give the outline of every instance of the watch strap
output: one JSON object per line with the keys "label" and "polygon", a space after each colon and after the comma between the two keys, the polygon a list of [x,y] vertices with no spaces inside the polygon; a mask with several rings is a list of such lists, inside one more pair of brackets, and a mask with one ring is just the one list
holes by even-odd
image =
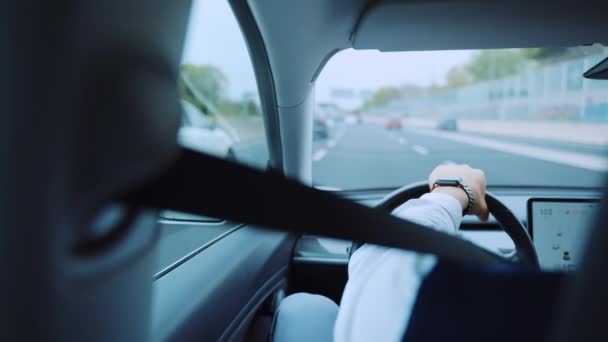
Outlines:
{"label": "watch strap", "polygon": [[460,185],[462,189],[466,192],[468,199],[468,204],[467,208],[463,210],[463,215],[469,213],[472,209],[474,205],[475,200],[473,190],[463,181],[461,181]]}
{"label": "watch strap", "polygon": [[470,212],[474,205],[475,201],[475,197],[473,191],[463,179],[458,177],[458,178],[451,177],[445,180],[439,178],[433,183],[432,190],[439,186],[447,186],[458,187],[462,189],[466,194],[468,199],[468,203],[467,207],[463,211],[463,216]]}

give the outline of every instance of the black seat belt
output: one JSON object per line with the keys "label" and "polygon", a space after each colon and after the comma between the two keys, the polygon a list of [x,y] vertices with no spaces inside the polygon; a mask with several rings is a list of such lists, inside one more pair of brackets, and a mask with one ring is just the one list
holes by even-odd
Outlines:
{"label": "black seat belt", "polygon": [[182,149],[178,157],[170,167],[156,177],[145,182],[123,196],[122,200],[132,205],[180,211],[222,218],[257,225],[264,228],[319,235],[348,240],[361,241],[423,253],[433,254],[451,261],[481,265],[491,265],[510,264],[511,262],[466,240],[422,226],[416,223],[395,217],[381,210],[364,206],[323,191],[318,190],[288,179],[277,173],[259,171],[208,155]]}

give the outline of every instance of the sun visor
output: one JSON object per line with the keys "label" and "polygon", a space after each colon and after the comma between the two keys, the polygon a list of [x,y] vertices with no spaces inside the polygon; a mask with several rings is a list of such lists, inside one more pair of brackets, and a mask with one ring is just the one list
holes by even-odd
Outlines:
{"label": "sun visor", "polygon": [[602,9],[606,5],[596,1],[569,2],[559,1],[470,1],[459,0],[455,1],[380,1],[369,7],[362,15],[353,36],[353,48],[358,49],[375,49],[383,51],[408,51],[541,47],[565,47],[608,42],[608,22]]}

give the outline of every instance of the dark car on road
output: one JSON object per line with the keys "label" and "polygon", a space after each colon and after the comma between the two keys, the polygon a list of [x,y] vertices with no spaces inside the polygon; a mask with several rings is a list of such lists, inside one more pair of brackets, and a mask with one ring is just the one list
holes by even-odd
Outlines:
{"label": "dark car on road", "polygon": [[331,123],[327,117],[323,115],[315,115],[313,123],[313,138],[318,139],[328,139],[330,135],[330,129]]}
{"label": "dark car on road", "polygon": [[455,119],[445,119],[438,122],[437,129],[447,131],[457,131],[457,120]]}

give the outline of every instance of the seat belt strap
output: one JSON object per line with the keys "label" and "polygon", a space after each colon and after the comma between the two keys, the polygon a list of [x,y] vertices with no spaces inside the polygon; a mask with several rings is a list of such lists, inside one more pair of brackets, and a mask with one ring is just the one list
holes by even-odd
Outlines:
{"label": "seat belt strap", "polygon": [[367,207],[330,193],[315,189],[284,177],[276,172],[264,172],[221,159],[182,148],[181,152],[172,165],[153,179],[149,179],[122,196],[122,200],[132,205],[180,211],[222,218],[255,225],[269,229],[282,230],[302,234],[310,234],[357,241],[431,254],[457,262],[485,265],[505,264],[510,262],[497,255],[460,238],[425,227],[410,221],[395,217],[379,209]]}

